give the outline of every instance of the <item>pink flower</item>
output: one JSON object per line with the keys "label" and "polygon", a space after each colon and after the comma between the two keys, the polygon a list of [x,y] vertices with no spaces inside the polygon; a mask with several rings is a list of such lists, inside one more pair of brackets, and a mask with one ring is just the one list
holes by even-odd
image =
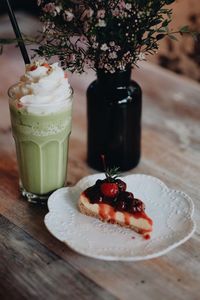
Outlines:
{"label": "pink flower", "polygon": [[55,9],[58,14],[61,12],[62,8],[62,6],[60,4],[59,6],[55,6]]}
{"label": "pink flower", "polygon": [[120,51],[121,49],[122,48],[118,45],[115,46],[115,51]]}
{"label": "pink flower", "polygon": [[132,7],[132,4],[130,3],[126,3],[125,5],[126,9],[130,11]]}
{"label": "pink flower", "polygon": [[98,24],[97,22],[96,26],[101,27],[106,27],[106,22],[104,20],[100,19],[99,18]]}
{"label": "pink flower", "polygon": [[87,67],[94,68],[95,64],[94,61],[89,60],[91,59],[87,59],[86,58],[85,63],[89,66]]}
{"label": "pink flower", "polygon": [[112,15],[116,17],[120,15],[120,12],[118,8],[114,8],[116,9],[112,10]]}
{"label": "pink flower", "polygon": [[114,73],[115,71],[111,64],[107,63],[104,65],[104,68],[110,72],[110,73]]}
{"label": "pink flower", "polygon": [[98,69],[99,68],[103,69],[104,68],[104,64],[101,60],[98,65]]}
{"label": "pink flower", "polygon": [[101,50],[105,51],[108,50],[108,47],[106,43],[104,43],[103,45],[102,43]]}
{"label": "pink flower", "polygon": [[99,44],[100,43],[95,42],[92,44],[92,48],[97,49]]}
{"label": "pink flower", "polygon": [[125,1],[120,1],[118,5],[120,9],[122,9],[126,8],[126,4]]}
{"label": "pink flower", "polygon": [[50,13],[51,14],[55,12],[56,11],[56,7],[54,3],[49,3],[45,5],[42,10],[46,13]]}
{"label": "pink flower", "polygon": [[55,27],[55,24],[53,22],[47,21],[48,22],[44,22],[43,27],[43,32],[49,31]]}
{"label": "pink flower", "polygon": [[95,42],[96,40],[96,36],[95,35],[91,35],[90,40],[92,41],[90,42]]}
{"label": "pink flower", "polygon": [[81,16],[81,20],[84,20],[86,18],[91,18],[94,12],[91,8],[85,10],[84,11]]}
{"label": "pink flower", "polygon": [[104,18],[105,16],[105,10],[103,9],[99,10],[97,12],[97,17],[100,18]]}
{"label": "pink flower", "polygon": [[64,20],[68,22],[72,21],[73,17],[74,19],[74,14],[71,12],[67,10],[65,10],[63,16]]}
{"label": "pink flower", "polygon": [[109,53],[108,57],[111,59],[113,59],[117,58],[117,53],[113,51],[114,52]]}
{"label": "pink flower", "polygon": [[112,41],[109,43],[111,47],[114,47],[115,46],[115,42],[113,41]]}
{"label": "pink flower", "polygon": [[145,54],[146,53],[140,52],[138,56],[138,58],[140,61],[145,60],[146,60],[146,58]]}

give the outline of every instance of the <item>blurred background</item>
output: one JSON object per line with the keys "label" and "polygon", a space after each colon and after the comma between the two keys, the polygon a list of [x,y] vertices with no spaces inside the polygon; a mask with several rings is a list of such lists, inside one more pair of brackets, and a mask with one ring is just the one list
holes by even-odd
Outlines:
{"label": "blurred background", "polygon": [[[186,75],[191,78],[200,82],[200,33],[195,41],[190,35],[186,35],[182,38],[180,37],[178,42],[166,39],[161,42],[161,46],[158,54],[150,58],[150,60],[155,62],[166,68],[167,68],[177,73]],[[192,31],[200,32],[200,0],[177,0],[172,6],[174,9],[174,13],[172,25],[171,25],[174,30],[184,25],[189,25]]]}
{"label": "blurred background", "polygon": [[[148,60],[160,65],[161,66],[200,82],[200,34],[195,41],[191,36],[186,34],[183,38],[180,37],[178,42],[166,38],[165,40],[161,41],[159,52],[154,56],[148,57]],[[200,31],[200,0],[177,0],[172,6],[174,9],[174,14],[172,26],[174,30],[184,25],[189,25],[192,31]],[[41,25],[39,21],[39,10],[37,6],[37,0],[10,0],[16,12],[17,16],[22,32],[29,35],[36,35],[37,31],[41,29]],[[3,1],[1,0],[0,7],[0,38],[7,37],[12,37],[13,35],[12,29],[8,18],[6,14],[6,9]]]}

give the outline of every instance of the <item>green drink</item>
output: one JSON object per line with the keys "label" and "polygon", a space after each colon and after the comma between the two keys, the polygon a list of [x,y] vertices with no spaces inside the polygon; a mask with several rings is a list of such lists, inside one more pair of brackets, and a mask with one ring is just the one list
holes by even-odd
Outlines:
{"label": "green drink", "polygon": [[68,151],[68,145],[71,128],[72,102],[72,93],[71,89],[66,98],[62,96],[62,100],[56,99],[55,103],[51,101],[47,103],[41,103],[38,101],[33,102],[25,101],[25,103],[18,101],[16,96],[19,85],[15,85],[9,89],[11,123],[12,125],[12,131],[15,142],[22,194],[28,198],[28,200],[32,202],[45,201],[50,193],[51,193],[55,190],[64,186],[66,178],[66,174]]}

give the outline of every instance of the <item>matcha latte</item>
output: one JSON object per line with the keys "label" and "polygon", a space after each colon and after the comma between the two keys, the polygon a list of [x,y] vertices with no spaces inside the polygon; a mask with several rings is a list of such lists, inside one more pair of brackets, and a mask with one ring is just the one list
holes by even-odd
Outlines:
{"label": "matcha latte", "polygon": [[65,183],[68,151],[68,143],[71,130],[72,92],[64,71],[56,64],[50,65],[46,63],[39,62],[29,65],[27,65],[25,75],[21,77],[20,82],[9,89],[10,107],[11,120],[13,137],[15,141],[22,193],[27,197],[29,201],[36,202],[40,199],[44,200],[52,192],[58,188],[63,187]]}

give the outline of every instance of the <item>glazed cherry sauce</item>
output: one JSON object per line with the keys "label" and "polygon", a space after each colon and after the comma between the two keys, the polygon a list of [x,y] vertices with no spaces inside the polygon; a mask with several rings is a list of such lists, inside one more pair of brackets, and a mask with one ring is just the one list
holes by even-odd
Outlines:
{"label": "glazed cherry sauce", "polygon": [[145,208],[144,204],[141,200],[134,198],[134,195],[126,190],[126,185],[122,180],[118,179],[117,178],[116,182],[118,185],[119,191],[118,195],[114,198],[107,197],[103,195],[100,189],[101,184],[105,182],[105,180],[97,180],[95,184],[91,187],[85,190],[85,194],[92,204],[96,203],[99,204],[107,204],[111,206],[117,211],[127,212],[132,214],[136,213],[140,213],[144,212]]}

